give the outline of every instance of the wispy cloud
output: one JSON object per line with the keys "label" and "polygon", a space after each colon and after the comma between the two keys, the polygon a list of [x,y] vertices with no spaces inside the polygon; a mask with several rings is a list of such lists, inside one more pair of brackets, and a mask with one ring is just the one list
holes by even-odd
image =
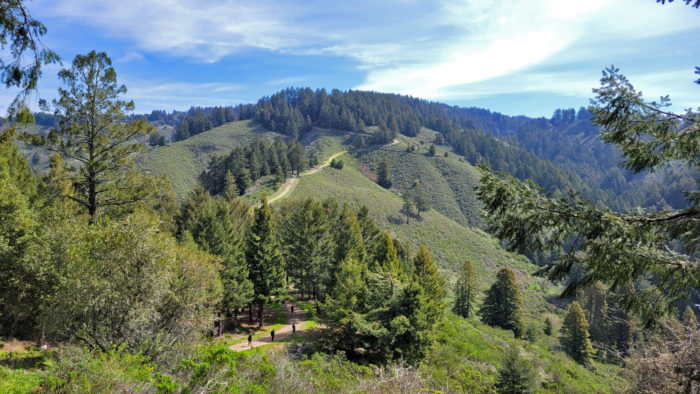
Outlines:
{"label": "wispy cloud", "polygon": [[142,56],[139,52],[133,51],[129,51],[124,54],[124,55],[120,57],[115,60],[117,63],[126,63],[130,62],[144,59],[143,54]]}
{"label": "wispy cloud", "polygon": [[[252,0],[237,1],[153,0],[35,0],[32,4],[38,14],[61,18],[93,28],[105,37],[126,41],[133,49],[117,60],[123,62],[139,60],[143,54],[157,53],[209,63],[236,61],[235,54],[254,49],[265,53],[318,58],[348,59],[365,76],[354,84],[355,88],[408,94],[429,99],[458,99],[509,91],[520,92],[534,91],[588,97],[602,65],[623,60],[647,50],[640,41],[685,31],[700,32],[697,11],[678,3],[662,6],[652,1],[624,0],[589,0],[585,1],[537,0],[490,1],[476,0],[439,0],[432,2],[417,0],[357,0],[353,2]],[[665,79],[644,77],[645,90],[655,91],[681,75],[677,71]],[[305,84],[293,77],[278,75],[260,86],[276,85],[283,82]],[[639,64],[639,75],[651,75],[656,71]],[[688,86],[684,85],[682,97],[690,97]],[[189,99],[195,99],[202,86]]]}

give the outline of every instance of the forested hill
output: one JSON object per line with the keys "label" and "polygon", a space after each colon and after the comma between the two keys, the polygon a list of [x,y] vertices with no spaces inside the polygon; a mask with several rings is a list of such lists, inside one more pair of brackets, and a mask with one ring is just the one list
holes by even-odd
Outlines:
{"label": "forested hill", "polygon": [[[314,127],[350,132],[367,131],[369,126],[377,126],[371,142],[382,143],[388,142],[399,133],[413,138],[423,126],[440,133],[433,143],[450,145],[471,164],[484,163],[497,170],[509,172],[520,179],[532,178],[548,192],[563,192],[573,189],[589,200],[603,204],[617,211],[626,211],[638,206],[658,210],[669,207],[680,208],[686,204],[681,191],[694,189],[697,175],[670,165],[655,174],[632,174],[619,168],[620,154],[616,149],[600,140],[600,130],[590,122],[591,115],[584,108],[556,109],[551,119],[509,116],[479,108],[463,108],[400,95],[361,91],[315,90],[308,88],[290,88],[249,104],[226,107],[193,107],[185,112],[154,111],[144,116],[154,124],[176,126],[171,140],[183,140],[227,123],[239,120],[255,120],[265,129],[286,135],[294,139],[302,139]],[[50,126],[53,117],[40,114],[37,118],[38,123]],[[356,140],[356,146],[363,144],[364,140]]]}
{"label": "forested hill", "polygon": [[590,200],[604,204],[615,210],[628,210],[638,206],[660,210],[667,206],[677,208],[685,204],[681,190],[685,190],[697,178],[692,174],[669,167],[657,174],[643,174],[635,176],[620,169],[618,165],[620,156],[616,149],[602,142],[598,128],[590,123],[590,114],[584,109],[556,109],[551,119],[520,116],[509,116],[479,108],[462,108],[401,95],[359,91],[332,91],[290,88],[259,100],[256,104],[240,105],[233,107],[192,108],[177,127],[173,139],[181,140],[234,120],[252,119],[260,123],[265,129],[300,139],[314,127],[347,131],[364,131],[369,126],[378,126],[373,142],[386,142],[398,133],[411,137],[416,135],[423,127],[441,132],[434,144],[450,144],[455,151],[472,164],[483,162],[497,170],[511,173],[520,179],[532,178],[549,192],[574,190]]}

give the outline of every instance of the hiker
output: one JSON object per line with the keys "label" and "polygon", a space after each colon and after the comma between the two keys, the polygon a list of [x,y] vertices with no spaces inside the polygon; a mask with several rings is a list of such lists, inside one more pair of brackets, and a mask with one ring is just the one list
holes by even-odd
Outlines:
{"label": "hiker", "polygon": [[271,342],[275,341],[274,340],[275,333],[274,329],[272,329],[271,334]]}
{"label": "hiker", "polygon": [[295,324],[292,324],[292,327],[293,335],[295,335],[296,329]]}
{"label": "hiker", "polygon": [[248,344],[250,348],[252,341],[252,334],[249,334],[248,337]]}

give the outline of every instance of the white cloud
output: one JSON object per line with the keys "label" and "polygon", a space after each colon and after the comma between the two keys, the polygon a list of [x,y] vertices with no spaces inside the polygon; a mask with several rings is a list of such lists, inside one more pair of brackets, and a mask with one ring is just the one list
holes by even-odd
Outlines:
{"label": "white cloud", "polygon": [[[699,28],[697,11],[678,2],[663,6],[652,1],[624,0],[514,0],[510,1],[442,0],[427,2],[416,0],[357,0],[352,2],[248,0],[244,1],[146,0],[34,0],[35,14],[61,18],[91,26],[106,36],[127,40],[136,48],[119,60],[137,60],[141,53],[159,52],[213,63],[239,51],[254,49],[294,55],[329,56],[351,58],[366,77],[356,88],[401,93],[433,99],[505,92],[547,91],[558,94],[590,96],[590,86],[596,84],[600,67],[646,48],[625,45],[641,40]],[[647,78],[648,88],[669,86],[670,80]]]}
{"label": "white cloud", "polygon": [[130,62],[144,59],[143,55],[135,51],[127,51],[123,56],[116,59],[115,62],[120,63],[126,63]]}

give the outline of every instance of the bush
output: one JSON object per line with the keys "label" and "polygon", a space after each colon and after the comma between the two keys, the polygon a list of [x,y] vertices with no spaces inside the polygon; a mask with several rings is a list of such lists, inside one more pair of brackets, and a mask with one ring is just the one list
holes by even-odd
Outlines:
{"label": "bush", "polygon": [[339,169],[343,169],[344,165],[344,162],[341,160],[336,160],[335,158],[331,160],[330,167],[332,168]]}

